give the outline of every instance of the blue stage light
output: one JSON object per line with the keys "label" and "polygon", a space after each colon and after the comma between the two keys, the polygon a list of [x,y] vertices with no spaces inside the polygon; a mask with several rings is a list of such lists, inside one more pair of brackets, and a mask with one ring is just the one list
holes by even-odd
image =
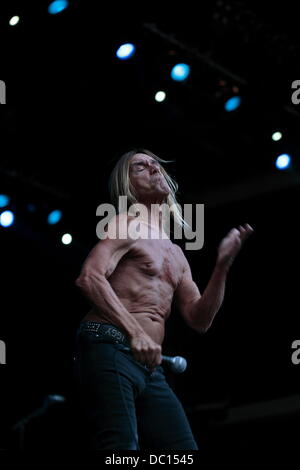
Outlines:
{"label": "blue stage light", "polygon": [[13,224],[14,220],[14,214],[10,211],[9,210],[2,212],[0,215],[0,225],[3,227],[8,227]]}
{"label": "blue stage light", "polygon": [[241,99],[239,96],[235,96],[227,100],[224,106],[225,110],[229,112],[233,111],[239,107],[241,103]]}
{"label": "blue stage light", "polygon": [[48,215],[48,219],[47,219],[49,224],[52,225],[56,224],[57,223],[61,220],[62,216],[62,212],[59,210],[54,210]]}
{"label": "blue stage light", "polygon": [[189,65],[182,63],[181,63],[174,66],[171,71],[171,78],[176,81],[183,81],[188,77],[190,73],[190,69]]}
{"label": "blue stage light", "polygon": [[67,8],[69,4],[68,0],[54,0],[48,7],[48,12],[51,14],[55,14],[59,13]]}
{"label": "blue stage light", "polygon": [[291,157],[287,154],[282,154],[277,157],[276,162],[275,164],[277,168],[281,170],[285,169],[289,167],[291,162]]}
{"label": "blue stage light", "polygon": [[0,194],[0,207],[4,207],[8,205],[10,201],[10,200],[9,196],[2,194]]}
{"label": "blue stage light", "polygon": [[135,52],[135,47],[134,45],[130,43],[127,43],[122,45],[117,49],[116,55],[119,59],[124,60],[129,59]]}

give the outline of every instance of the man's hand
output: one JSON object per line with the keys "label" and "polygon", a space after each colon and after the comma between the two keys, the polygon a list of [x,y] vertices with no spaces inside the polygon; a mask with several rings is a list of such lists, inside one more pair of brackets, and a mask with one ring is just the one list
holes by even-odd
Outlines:
{"label": "man's hand", "polygon": [[161,346],[153,341],[150,336],[146,334],[141,334],[136,337],[132,338],[130,342],[131,349],[136,360],[142,364],[149,366],[153,370],[155,366],[160,365],[162,361],[161,354]]}
{"label": "man's hand", "polygon": [[218,248],[218,253],[217,264],[223,266],[228,269],[231,265],[246,239],[252,234],[254,230],[248,223],[243,226],[239,225],[238,229],[233,228],[221,242]]}

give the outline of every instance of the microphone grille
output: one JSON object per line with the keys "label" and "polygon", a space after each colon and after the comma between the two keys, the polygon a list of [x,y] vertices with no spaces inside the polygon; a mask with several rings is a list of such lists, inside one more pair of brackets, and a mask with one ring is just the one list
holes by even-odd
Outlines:
{"label": "microphone grille", "polygon": [[173,367],[174,372],[180,373],[184,372],[187,366],[187,362],[186,359],[180,356],[176,356],[174,359],[174,369]]}

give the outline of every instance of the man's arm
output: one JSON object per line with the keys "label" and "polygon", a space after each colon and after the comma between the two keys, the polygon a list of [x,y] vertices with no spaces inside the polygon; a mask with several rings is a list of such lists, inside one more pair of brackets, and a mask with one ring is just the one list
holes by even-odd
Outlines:
{"label": "man's arm", "polygon": [[[120,260],[133,246],[136,240],[130,238],[127,233],[127,223],[129,219],[126,215],[122,214],[113,219],[110,224],[111,233],[114,233],[113,224],[118,225],[119,218],[122,217],[121,224],[125,219],[126,229],[126,237],[109,238],[99,241],[97,245],[92,249],[82,267],[81,272],[75,283],[96,308],[99,313],[99,318],[103,313],[110,319],[111,323],[125,331],[130,339],[133,352],[137,360],[153,365],[161,364],[161,356],[160,358],[161,347],[153,341],[134,317],[125,307],[119,299],[107,279],[114,271]],[[124,231],[125,226],[122,226]]]}
{"label": "man's arm", "polygon": [[211,325],[222,304],[224,297],[227,274],[232,263],[243,243],[254,230],[247,223],[245,227],[239,226],[239,230],[235,229],[231,230],[219,245],[216,264],[210,279],[201,297],[201,295],[197,286],[193,280],[189,265],[184,255],[184,272],[180,283],[175,293],[175,300],[180,310],[188,325],[192,328],[201,333],[206,332]]}
{"label": "man's arm", "polygon": [[193,279],[188,261],[185,258],[185,266],[181,281],[175,292],[175,303],[187,324],[193,329],[200,333],[206,332],[211,325],[213,320],[221,305],[224,297],[226,275],[227,271],[222,266],[216,265],[208,284],[202,295]]}
{"label": "man's arm", "polygon": [[225,287],[228,270],[225,265],[221,264],[217,261],[209,281],[201,297],[197,301],[192,303],[189,313],[193,329],[201,333],[206,332],[210,327],[223,302],[225,291]]}

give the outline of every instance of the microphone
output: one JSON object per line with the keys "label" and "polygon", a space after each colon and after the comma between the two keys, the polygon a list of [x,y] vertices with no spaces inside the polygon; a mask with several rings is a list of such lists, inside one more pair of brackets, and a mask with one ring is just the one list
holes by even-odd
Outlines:
{"label": "microphone", "polygon": [[187,362],[185,358],[180,356],[176,356],[174,357],[162,355],[162,362],[163,364],[167,364],[170,368],[172,372],[176,373],[180,373],[184,372],[187,366]]}
{"label": "microphone", "polygon": [[[172,372],[176,373],[176,374],[184,372],[187,366],[187,362],[185,358],[180,356],[176,356],[174,357],[162,355],[162,364],[166,365],[170,368]],[[125,347],[122,349],[126,351],[131,351],[131,348]]]}

